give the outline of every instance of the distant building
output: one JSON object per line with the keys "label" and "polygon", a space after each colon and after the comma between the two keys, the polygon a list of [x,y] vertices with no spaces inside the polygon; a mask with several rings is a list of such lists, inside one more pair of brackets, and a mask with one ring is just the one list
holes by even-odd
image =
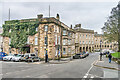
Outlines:
{"label": "distant building", "polygon": [[94,30],[90,30],[81,28],[81,24],[76,24],[78,25],[75,25],[74,29],[76,33],[75,36],[75,43],[76,53],[82,52],[84,51],[87,52],[85,51],[92,52],[94,51]]}
{"label": "distant building", "polygon": [[104,36],[103,38],[103,34],[98,34],[96,31],[94,35],[95,35],[94,44],[95,42],[94,46],[95,50],[100,50],[100,40],[101,42],[101,49],[107,49],[117,51],[118,49],[118,44],[115,40],[115,42],[110,42],[107,40],[105,40]]}

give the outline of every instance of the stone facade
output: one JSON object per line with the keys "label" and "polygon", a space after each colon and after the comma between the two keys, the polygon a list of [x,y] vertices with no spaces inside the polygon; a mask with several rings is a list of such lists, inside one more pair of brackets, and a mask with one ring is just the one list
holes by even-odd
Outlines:
{"label": "stone facade", "polygon": [[95,42],[94,47],[95,49],[93,50],[100,50],[100,41],[102,41],[101,44],[101,48],[102,50],[107,49],[117,51],[118,49],[118,43],[116,42],[110,42],[106,40],[105,39],[102,34],[97,34],[97,32],[95,32],[95,33],[94,37],[95,35],[94,44]]}
{"label": "stone facade", "polygon": [[90,30],[81,28],[81,24],[77,24],[74,28],[76,33],[75,37],[75,41],[76,53],[82,52],[84,51],[87,52],[85,51],[92,52],[94,51],[94,30]]}

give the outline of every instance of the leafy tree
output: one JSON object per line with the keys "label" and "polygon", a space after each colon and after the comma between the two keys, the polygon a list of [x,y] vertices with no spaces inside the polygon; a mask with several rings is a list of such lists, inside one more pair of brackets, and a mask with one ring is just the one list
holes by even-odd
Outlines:
{"label": "leafy tree", "polygon": [[118,42],[119,50],[120,53],[120,1],[117,6],[112,9],[111,14],[108,18],[106,22],[104,23],[104,27],[102,29],[104,32],[105,39],[107,39],[109,41],[117,41]]}

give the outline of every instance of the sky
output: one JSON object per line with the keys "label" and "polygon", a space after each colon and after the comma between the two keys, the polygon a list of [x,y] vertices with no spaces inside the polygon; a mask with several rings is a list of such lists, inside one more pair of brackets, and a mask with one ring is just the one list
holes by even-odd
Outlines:
{"label": "sky", "polygon": [[0,2],[0,12],[3,12],[1,13],[0,14],[0,26],[3,26],[1,25],[5,23],[3,22],[8,20],[9,7],[10,9],[10,19],[12,20],[16,20],[16,19],[20,20],[20,19],[37,18],[38,13],[39,14],[43,14],[43,17],[48,17],[49,15],[49,4],[50,6],[50,16],[52,17],[56,17],[57,12],[58,13],[60,17],[60,21],[61,21],[67,25],[70,26],[72,24],[74,27],[76,23],[77,24],[81,24],[82,26],[82,28],[89,29],[96,31],[100,34],[102,33],[101,27],[102,28],[104,26],[104,22],[108,19],[107,18],[110,14],[112,8],[117,6],[118,2],[119,1],[111,0],[107,1],[109,0],[96,1],[94,0],[90,1],[84,0],[86,1],[81,0],[77,1],[79,0],[72,1],[74,0],[67,1],[63,0],[60,2],[53,0],[55,1],[41,0],[43,1],[33,0],[28,0],[30,1],[24,0],[25,1],[21,0],[18,1],[14,0],[10,0],[12,1],[5,0]]}

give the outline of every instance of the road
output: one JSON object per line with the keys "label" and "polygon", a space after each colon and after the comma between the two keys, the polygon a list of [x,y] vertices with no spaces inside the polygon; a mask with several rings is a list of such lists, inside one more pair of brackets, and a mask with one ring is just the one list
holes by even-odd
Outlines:
{"label": "road", "polygon": [[39,63],[35,64],[37,63],[33,63],[19,62],[2,62],[2,77],[5,78],[104,78],[103,71],[104,69],[96,67],[92,65],[97,59],[98,61],[98,58],[99,54],[97,53],[91,53],[89,56],[83,59],[76,59],[71,61],[67,63],[59,64]]}

